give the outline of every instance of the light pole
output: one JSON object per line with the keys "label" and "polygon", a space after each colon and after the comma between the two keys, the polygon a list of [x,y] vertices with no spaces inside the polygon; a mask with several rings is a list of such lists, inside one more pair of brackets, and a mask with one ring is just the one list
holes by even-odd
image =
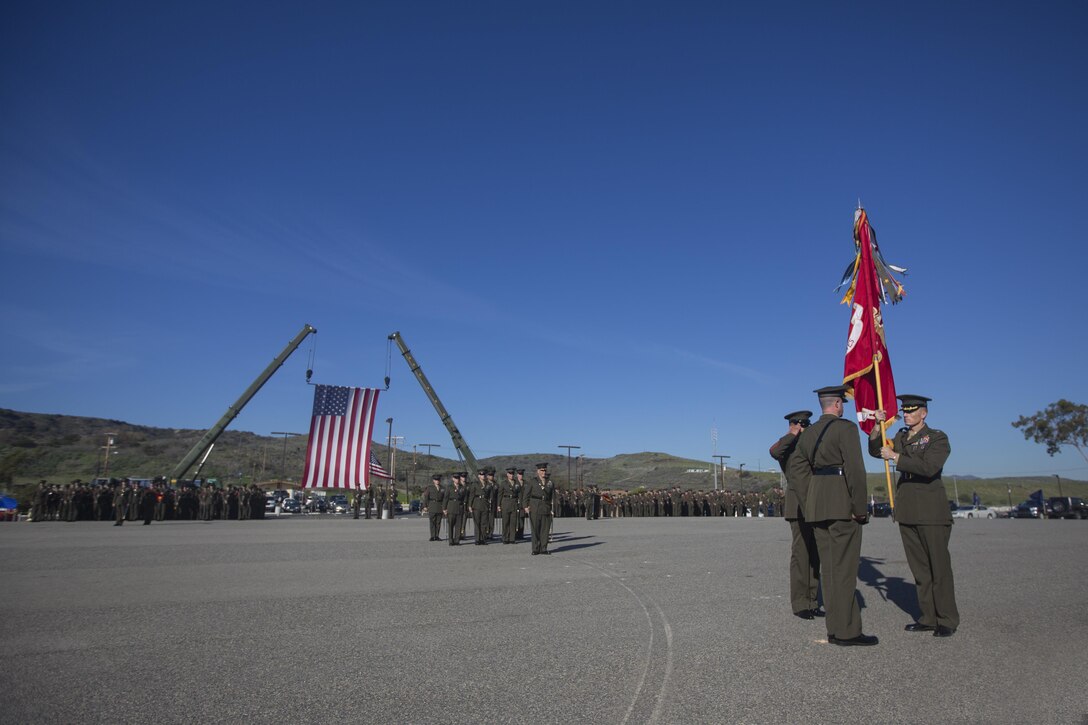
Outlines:
{"label": "light pole", "polygon": [[738,478],[743,477],[743,469],[746,464],[747,463],[739,463],[738,466]]}
{"label": "light pole", "polygon": [[1064,497],[1062,490],[1061,480],[1059,474],[1052,474],[1057,480],[1059,497]]}
{"label": "light pole", "polygon": [[270,434],[274,436],[279,435],[284,436],[282,457],[281,462],[281,481],[286,482],[286,464],[287,442],[287,438],[290,436],[297,436],[303,434],[295,432],[277,431]]}
{"label": "light pole", "polygon": [[568,458],[568,491],[572,490],[571,479],[571,449],[579,449],[582,447],[575,445],[559,445],[556,447],[564,448],[567,450]]}
{"label": "light pole", "polygon": [[[722,487],[724,490],[724,479],[725,467],[724,460],[732,457],[728,455],[713,455],[714,458],[718,459],[720,467]],[[715,490],[717,490],[717,483],[715,483]]]}
{"label": "light pole", "polygon": [[[406,439],[402,436],[391,436],[392,446],[390,457],[390,474],[392,477],[392,484],[395,490],[395,476],[396,454],[398,442]],[[410,495],[408,491],[408,487],[407,476],[406,479],[406,503],[410,500]]]}

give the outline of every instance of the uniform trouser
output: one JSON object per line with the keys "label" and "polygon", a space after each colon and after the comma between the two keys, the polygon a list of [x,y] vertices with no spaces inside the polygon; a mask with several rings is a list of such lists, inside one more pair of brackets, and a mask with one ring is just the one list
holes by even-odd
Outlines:
{"label": "uniform trouser", "polygon": [[548,543],[552,521],[552,517],[546,513],[534,513],[530,512],[530,522],[532,533],[532,552],[539,553],[547,551]]}
{"label": "uniform trouser", "polygon": [[488,537],[488,530],[487,525],[489,516],[485,510],[474,510],[472,513],[474,528],[474,534],[476,543],[482,543],[486,541]]}
{"label": "uniform trouser", "polygon": [[826,613],[825,620],[828,634],[839,639],[850,639],[863,634],[860,610],[856,595],[856,587],[862,539],[862,526],[854,521],[833,520],[812,523],[821,569],[820,576]]}
{"label": "uniform trouser", "polygon": [[461,512],[451,512],[447,514],[448,537],[448,541],[450,545],[454,545],[460,542],[464,516]]}
{"label": "uniform trouser", "polygon": [[442,517],[442,513],[434,513],[429,514],[430,534],[431,538],[436,540],[440,538]]}
{"label": "uniform trouser", "polygon": [[915,580],[919,607],[922,613],[919,623],[931,626],[939,625],[957,629],[960,620],[955,600],[954,580],[948,547],[952,525],[910,525],[900,524],[900,531],[908,564]]}
{"label": "uniform trouser", "polygon": [[469,517],[463,513],[459,515],[459,528],[458,541],[465,537],[465,534]]}
{"label": "uniform trouser", "polygon": [[511,543],[515,542],[518,519],[518,511],[512,509],[504,509],[502,515],[502,539],[504,543]]}
{"label": "uniform trouser", "polygon": [[790,600],[793,613],[815,609],[818,605],[818,592],[820,561],[814,536],[812,525],[802,519],[789,521],[792,537],[791,552],[789,568],[790,586]]}
{"label": "uniform trouser", "polygon": [[527,517],[523,512],[519,512],[517,516],[518,516],[518,521],[516,530],[515,535],[517,539],[523,539],[525,532],[525,521]]}

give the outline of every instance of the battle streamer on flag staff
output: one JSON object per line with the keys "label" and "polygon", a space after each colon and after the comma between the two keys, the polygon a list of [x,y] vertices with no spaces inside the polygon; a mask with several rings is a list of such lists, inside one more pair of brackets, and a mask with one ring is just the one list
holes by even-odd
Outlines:
{"label": "battle streamer on flag staff", "polygon": [[380,476],[385,473],[378,462],[379,473],[374,470],[376,459],[371,450],[371,438],[379,393],[379,389],[321,385],[316,385],[313,409],[302,484],[302,488],[367,489],[372,472]]}
{"label": "battle streamer on flag staff", "polygon": [[[877,243],[875,231],[870,224],[866,211],[859,203],[854,222],[855,259],[848,267],[837,290],[849,281],[851,283],[841,303],[852,305],[844,367],[843,383],[849,387],[848,396],[853,398],[860,428],[868,435],[877,424],[876,411],[883,410],[887,421],[880,426],[883,445],[888,445],[886,430],[898,416],[895,386],[881,311],[881,301],[895,305],[904,297],[904,288],[893,276],[893,272],[905,274],[906,269],[886,263]],[[885,460],[885,467],[889,502],[894,508],[894,495],[889,464]]]}

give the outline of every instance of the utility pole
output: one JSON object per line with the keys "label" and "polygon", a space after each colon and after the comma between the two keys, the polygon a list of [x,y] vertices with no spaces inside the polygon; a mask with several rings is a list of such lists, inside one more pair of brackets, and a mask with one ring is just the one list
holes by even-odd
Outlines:
{"label": "utility pole", "polygon": [[1058,474],[1052,474],[1057,480],[1059,497],[1064,497],[1062,489],[1061,479]]}
{"label": "utility pole", "polygon": [[575,445],[559,445],[556,447],[564,448],[567,450],[568,458],[568,491],[572,490],[571,473],[571,449],[581,449],[581,446]]}
{"label": "utility pole", "polygon": [[109,461],[111,453],[111,447],[114,445],[116,433],[106,433],[106,444],[104,447],[104,464],[102,476],[103,478],[107,479],[107,484],[109,478],[108,474],[109,468]]}
{"label": "utility pole", "polygon": [[284,436],[282,457],[281,462],[281,481],[286,483],[286,464],[287,438],[290,436],[297,436],[303,434],[295,432],[277,431],[270,434],[274,436],[280,435]]}
{"label": "utility pole", "polygon": [[[720,468],[721,476],[722,487],[724,490],[724,479],[725,467],[724,460],[732,457],[728,455],[714,455],[714,458],[718,459]],[[715,490],[717,490],[717,486],[715,486]]]}
{"label": "utility pole", "polygon": [[[712,451],[712,458],[717,458],[716,449],[718,438],[718,431],[715,425],[711,429]],[[717,468],[713,468],[713,490],[718,491],[718,472]],[[724,479],[723,484],[724,486]]]}

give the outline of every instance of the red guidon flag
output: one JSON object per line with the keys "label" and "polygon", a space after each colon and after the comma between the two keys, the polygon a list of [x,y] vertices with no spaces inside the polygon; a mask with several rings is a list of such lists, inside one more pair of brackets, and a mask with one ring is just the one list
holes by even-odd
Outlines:
{"label": "red guidon flag", "polygon": [[314,403],[302,484],[302,488],[365,489],[369,487],[369,478],[372,472],[371,437],[379,390],[375,389],[322,385],[316,385]]}
{"label": "red guidon flag", "polygon": [[[855,214],[854,236],[857,252],[852,268],[848,268],[842,284],[851,276],[851,284],[842,302],[851,305],[851,313],[844,367],[844,384],[852,388],[848,393],[854,400],[859,426],[868,435],[877,424],[874,412],[883,407],[890,427],[898,412],[893,373],[888,352],[881,312],[881,301],[895,303],[902,299],[904,289],[891,275],[891,270],[902,273],[907,270],[885,264],[876,241],[876,237],[864,209],[859,208]],[[880,399],[878,403],[877,382],[879,374]]]}

